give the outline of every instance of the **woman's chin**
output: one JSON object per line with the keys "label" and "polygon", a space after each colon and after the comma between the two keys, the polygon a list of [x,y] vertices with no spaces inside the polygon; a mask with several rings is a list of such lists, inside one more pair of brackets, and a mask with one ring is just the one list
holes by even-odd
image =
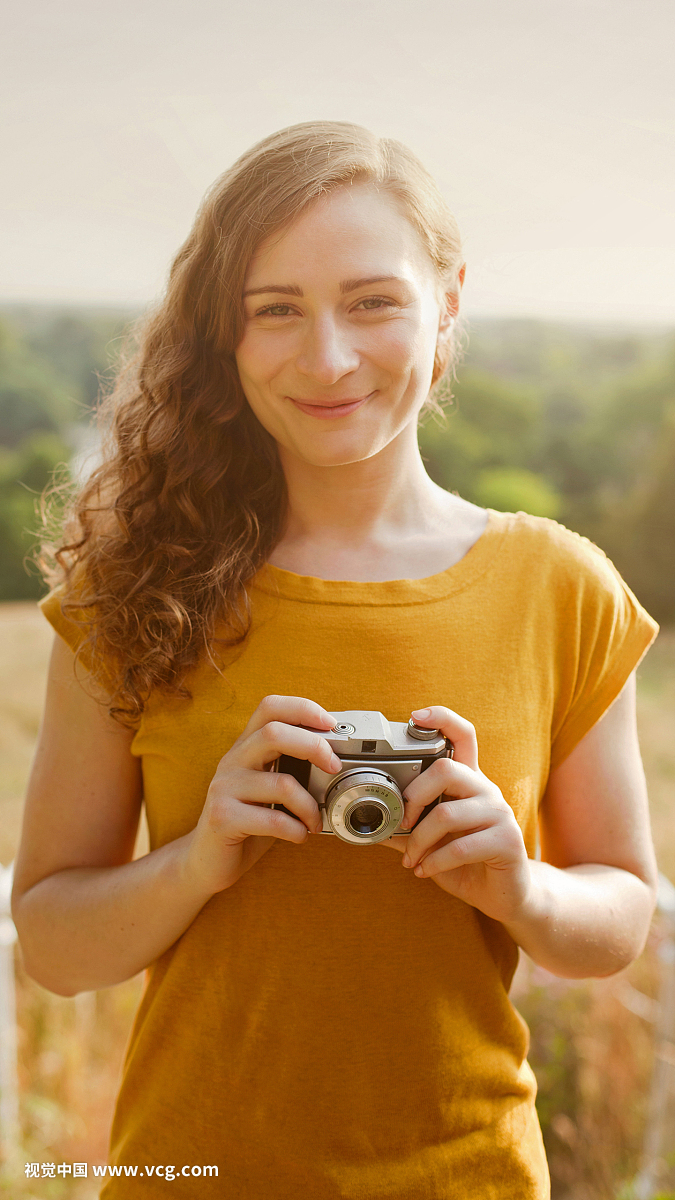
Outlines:
{"label": "woman's chin", "polygon": [[[356,463],[365,461],[377,455],[387,443],[380,439],[367,441],[346,439],[341,445],[330,445],[320,446],[315,443],[288,448],[293,457],[311,467],[330,468],[346,467]],[[281,456],[283,461],[284,451],[281,447]]]}

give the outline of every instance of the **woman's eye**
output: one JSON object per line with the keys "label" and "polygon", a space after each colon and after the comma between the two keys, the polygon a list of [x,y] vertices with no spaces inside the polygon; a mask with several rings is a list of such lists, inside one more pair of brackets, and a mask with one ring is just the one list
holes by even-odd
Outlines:
{"label": "woman's eye", "polygon": [[269,305],[256,313],[257,316],[287,316],[292,311],[290,306],[285,304]]}
{"label": "woman's eye", "polygon": [[[394,301],[383,297],[368,297],[357,303],[356,310],[372,312],[377,312],[387,308],[392,308],[397,307]],[[293,314],[295,310],[290,305],[282,303],[266,306],[255,313],[255,317],[277,317],[282,318]]]}
{"label": "woman's eye", "polygon": [[394,301],[381,297],[370,297],[358,302],[367,311],[377,311],[387,307],[395,307]]}

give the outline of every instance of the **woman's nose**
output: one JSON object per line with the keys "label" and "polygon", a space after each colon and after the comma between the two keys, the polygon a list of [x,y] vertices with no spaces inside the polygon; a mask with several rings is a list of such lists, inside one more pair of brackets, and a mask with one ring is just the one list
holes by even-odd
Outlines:
{"label": "woman's nose", "polygon": [[360,363],[360,355],[350,336],[350,331],[339,325],[334,318],[325,317],[309,322],[296,363],[297,369],[303,374],[311,377],[324,386],[332,385],[345,375],[356,370]]}

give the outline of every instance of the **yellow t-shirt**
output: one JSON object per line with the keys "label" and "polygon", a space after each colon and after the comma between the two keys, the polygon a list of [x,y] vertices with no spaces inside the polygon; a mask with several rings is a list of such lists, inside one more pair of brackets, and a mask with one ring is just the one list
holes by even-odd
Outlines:
{"label": "yellow t-shirt", "polygon": [[[112,1131],[110,1163],[140,1167],[137,1178],[109,1178],[100,1195],[107,1200],[165,1197],[165,1181],[141,1172],[147,1165],[174,1164],[173,1196],[262,1200],[474,1200],[542,1200],[549,1195],[548,1173],[535,1108],[535,1080],[526,1061],[528,1030],[507,996],[519,950],[500,924],[401,867],[401,856],[383,845],[352,847],[334,836],[312,835],[302,847],[279,840],[233,887],[211,898],[179,940],[151,966],[130,1039]],[[332,711],[377,709],[394,721],[407,721],[411,710],[434,703],[452,708],[476,725],[481,767],[513,807],[531,856],[535,855],[537,812],[551,766],[561,762],[610,705],[658,631],[601,550],[551,520],[491,511],[485,532],[460,563],[427,579],[370,583],[324,581],[265,566],[250,586],[254,627],[245,645],[228,653],[222,676],[206,659],[187,676],[192,702],[153,694],[131,747],[141,760],[152,849],[193,829],[217,766],[265,694],[306,695]],[[61,616],[57,591],[41,601],[42,612],[72,646],[81,634]],[[180,1174],[182,1167],[217,1165],[219,1178]]]}

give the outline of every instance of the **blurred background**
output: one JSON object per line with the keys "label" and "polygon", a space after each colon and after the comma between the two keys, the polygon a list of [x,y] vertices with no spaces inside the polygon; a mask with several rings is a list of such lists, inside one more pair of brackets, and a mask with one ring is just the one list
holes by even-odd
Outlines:
{"label": "blurred background", "polygon": [[[0,76],[2,182],[0,190],[0,861],[7,867],[15,856],[23,797],[39,725],[52,632],[34,603],[46,590],[29,558],[39,530],[35,504],[55,472],[82,479],[97,459],[92,419],[100,389],[111,381],[123,336],[131,321],[161,293],[169,262],[187,233],[202,192],[251,142],[284,125],[320,117],[355,121],[410,145],[435,175],[461,226],[467,261],[461,362],[445,397],[446,417],[427,421],[420,436],[429,471],[440,484],[480,504],[553,517],[602,546],[663,630],[639,671],[639,716],[660,870],[675,881],[675,377],[675,90],[671,81],[675,12],[669,0],[569,0],[563,7],[534,0],[341,0],[240,6],[197,0],[188,8],[171,0],[118,0],[113,13],[98,0],[34,1],[5,14]],[[552,1171],[554,1200],[602,1200],[675,1195],[675,982],[667,895],[642,958],[610,980],[567,983],[522,962],[513,989],[532,1032],[531,1060],[539,1081],[539,1109]],[[19,1124],[8,1101],[7,1072],[0,1110],[6,1129],[0,1192],[18,1198],[95,1197],[93,1179],[24,1177],[24,1163],[103,1163],[124,1048],[143,979],[73,999],[55,997],[27,979],[15,953]],[[0,1063],[11,1064],[12,1035],[0,1027]],[[10,988],[0,971],[0,1002]]]}

